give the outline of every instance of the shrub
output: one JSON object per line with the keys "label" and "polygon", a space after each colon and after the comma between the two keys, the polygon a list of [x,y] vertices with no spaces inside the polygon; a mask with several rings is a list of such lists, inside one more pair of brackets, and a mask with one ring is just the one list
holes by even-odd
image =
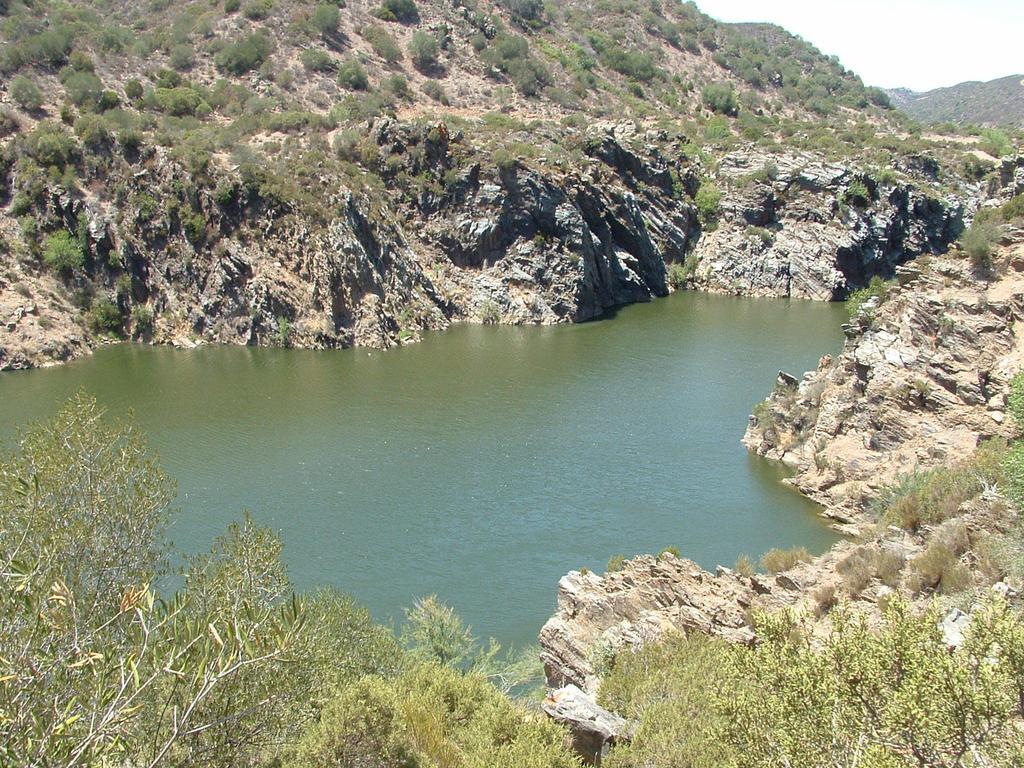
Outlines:
{"label": "shrub", "polygon": [[478,313],[480,321],[484,324],[496,324],[500,322],[501,318],[501,314],[500,309],[496,303],[489,299],[481,304]]}
{"label": "shrub", "polygon": [[179,44],[172,47],[169,56],[169,64],[176,70],[188,70],[194,65],[194,53],[190,45],[183,44]]}
{"label": "shrub", "polygon": [[43,260],[47,266],[62,274],[68,274],[83,267],[85,262],[85,254],[80,242],[67,231],[59,231],[48,236],[43,251]]}
{"label": "shrub", "polygon": [[386,21],[397,21],[404,24],[417,22],[419,19],[418,9],[414,0],[383,0],[380,6],[374,11],[374,15]]}
{"label": "shrub", "polygon": [[501,694],[480,675],[466,675],[435,663],[422,663],[391,679],[364,678],[343,689],[326,707],[320,719],[300,745],[291,768],[330,768],[336,766],[374,766],[394,768],[424,764],[436,765],[513,766],[556,768],[575,768],[580,763],[563,743],[563,731],[553,723],[533,716]]}
{"label": "shrub", "polygon": [[695,199],[697,209],[701,224],[706,227],[711,227],[717,222],[721,200],[721,193],[715,185],[709,180],[703,180],[698,190]]}
{"label": "shrub", "polygon": [[613,555],[609,560],[606,568],[606,572],[617,572],[622,570],[626,561],[624,555]]}
{"label": "shrub", "polygon": [[967,254],[976,273],[980,275],[986,275],[992,271],[992,248],[997,244],[1000,237],[1000,229],[994,222],[984,219],[973,222],[971,227],[962,234],[960,241],[962,247]]}
{"label": "shrub", "polygon": [[447,106],[449,101],[445,90],[441,84],[434,80],[428,80],[423,85],[421,89],[423,93],[433,100]]}
{"label": "shrub", "polygon": [[762,568],[772,574],[779,573],[790,569],[800,563],[809,561],[811,557],[810,553],[803,547],[794,547],[789,549],[782,549],[776,548],[770,550],[762,556],[761,561]]}
{"label": "shrub", "polygon": [[131,327],[133,336],[139,338],[146,337],[152,332],[154,324],[154,317],[153,310],[147,305],[141,304],[137,304],[132,307],[131,314]]}
{"label": "shrub", "polygon": [[138,80],[133,78],[127,81],[125,85],[125,95],[131,102],[141,98],[144,94],[142,83]]}
{"label": "shrub", "polygon": [[124,321],[119,307],[113,302],[105,298],[94,303],[89,312],[87,320],[91,331],[96,334],[104,334],[115,335],[120,333]]}
{"label": "shrub", "polygon": [[242,12],[245,17],[251,20],[263,20],[269,17],[273,9],[273,0],[250,0],[242,7]]}
{"label": "shrub", "polygon": [[552,83],[550,73],[544,65],[530,56],[528,43],[524,37],[500,33],[483,54],[484,61],[499,71],[507,75],[517,89],[526,96],[531,97],[540,93],[544,86]]}
{"label": "shrub", "polygon": [[263,31],[257,31],[243,38],[234,41],[225,46],[215,57],[216,64],[220,69],[236,75],[240,75],[257,68],[266,61],[273,49],[273,42]]}
{"label": "shrub", "polygon": [[347,58],[341,62],[338,68],[337,80],[340,85],[351,90],[367,90],[369,83],[368,76],[365,69],[358,59],[352,58]]}
{"label": "shrub", "polygon": [[543,17],[544,7],[542,0],[499,0],[499,4],[507,10],[518,21],[530,23],[539,21]]}
{"label": "shrub", "polygon": [[973,457],[953,466],[910,475],[882,494],[875,505],[884,523],[915,531],[923,525],[940,523],[956,516],[962,504],[980,494],[986,486],[996,485],[1002,476],[1002,463],[1007,448],[1001,441],[990,441],[977,449]]}
{"label": "shrub", "polygon": [[879,304],[885,301],[893,284],[876,275],[872,278],[867,286],[850,293],[846,302],[847,313],[850,318],[854,318],[858,316],[869,301],[875,298]]}
{"label": "shrub", "polygon": [[421,30],[416,30],[412,36],[408,48],[410,58],[416,68],[422,72],[427,72],[437,65],[438,57],[438,45],[435,36]]}
{"label": "shrub", "polygon": [[998,158],[1012,153],[1014,148],[1012,142],[1006,133],[997,129],[983,129],[980,135],[981,139],[978,145],[981,150],[994,157]]}
{"label": "shrub", "polygon": [[734,565],[734,570],[740,575],[749,578],[755,575],[756,571],[754,564],[750,557],[746,554],[742,554],[737,559]]}
{"label": "shrub", "polygon": [[334,70],[335,65],[333,60],[326,51],[316,48],[310,48],[302,51],[300,58],[303,65],[306,70],[314,72],[329,72]]}
{"label": "shrub", "polygon": [[645,645],[638,653],[621,652],[600,689],[600,703],[637,723],[631,743],[617,746],[602,763],[606,768],[747,766],[751,767],[849,765],[852,754],[864,756],[861,764],[894,768],[916,762],[907,756],[925,749],[931,757],[921,762],[935,766],[965,751],[981,765],[1010,766],[1024,745],[1024,737],[1016,727],[1023,707],[1024,621],[1001,599],[989,597],[973,616],[963,647],[951,652],[938,628],[942,611],[938,604],[919,614],[900,598],[888,601],[880,627],[846,609],[833,610],[826,641],[820,642],[788,611],[757,617],[758,644],[748,647],[721,643],[698,635]]}
{"label": "shrub", "polygon": [[68,98],[75,106],[92,108],[97,106],[103,92],[103,86],[101,81],[94,73],[86,71],[75,71],[62,80]]}
{"label": "shrub", "polygon": [[62,169],[71,162],[75,155],[77,147],[74,140],[60,124],[49,122],[41,122],[26,138],[26,148],[30,156],[43,166],[55,166]]}
{"label": "shrub", "polygon": [[395,38],[385,29],[380,26],[368,26],[361,31],[361,35],[370,43],[374,52],[388,63],[392,64],[396,63],[402,59],[402,53]]}
{"label": "shrub", "polygon": [[340,14],[336,5],[324,3],[317,6],[311,18],[311,23],[321,36],[328,37],[337,32],[340,22]]}
{"label": "shrub", "polygon": [[8,89],[11,98],[18,106],[27,111],[36,111],[43,105],[43,96],[41,91],[32,80],[25,76],[19,75],[11,80]]}
{"label": "shrub", "polygon": [[200,93],[188,87],[178,87],[172,88],[156,88],[152,94],[152,100],[157,109],[167,114],[178,117],[187,116],[202,116],[210,113],[211,109],[203,99]]}
{"label": "shrub", "polygon": [[76,119],[74,126],[75,131],[83,145],[94,151],[98,151],[108,147],[112,139],[110,132],[103,118],[95,115],[82,115]]}
{"label": "shrub", "polygon": [[702,94],[702,100],[706,107],[717,113],[735,117],[739,110],[739,106],[734,89],[731,84],[717,83],[712,83],[704,87]]}

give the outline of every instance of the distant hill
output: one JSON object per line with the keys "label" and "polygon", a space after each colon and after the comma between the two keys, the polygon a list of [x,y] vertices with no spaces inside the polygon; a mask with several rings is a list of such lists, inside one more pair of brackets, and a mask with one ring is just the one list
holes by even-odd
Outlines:
{"label": "distant hill", "polygon": [[1009,126],[1024,128],[1024,75],[1018,74],[986,82],[972,81],[923,93],[902,89],[888,90],[892,104],[922,123],[952,122],[959,125],[970,123],[988,126]]}

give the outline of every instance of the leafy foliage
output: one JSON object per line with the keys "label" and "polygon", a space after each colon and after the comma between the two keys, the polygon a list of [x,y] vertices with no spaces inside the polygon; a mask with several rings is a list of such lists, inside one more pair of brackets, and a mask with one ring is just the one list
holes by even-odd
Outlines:
{"label": "leafy foliage", "polygon": [[841,608],[832,613],[832,631],[822,644],[813,643],[797,618],[787,613],[759,617],[759,644],[753,647],[731,646],[700,638],[674,640],[619,657],[601,690],[602,703],[639,721],[631,745],[614,750],[606,764],[615,768],[648,766],[792,766],[796,768],[868,765],[880,766],[1015,765],[1024,750],[1024,738],[1015,725],[1024,708],[1024,621],[999,598],[992,597],[975,613],[963,647],[950,652],[938,628],[938,607],[916,616],[905,602],[893,599],[885,610],[883,625],[878,630]]}

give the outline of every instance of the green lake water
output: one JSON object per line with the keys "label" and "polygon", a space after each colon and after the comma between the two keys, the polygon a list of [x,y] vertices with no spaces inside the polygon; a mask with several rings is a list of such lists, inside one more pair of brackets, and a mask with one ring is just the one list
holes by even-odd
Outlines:
{"label": "green lake water", "polygon": [[745,299],[677,292],[669,298],[620,310],[608,319],[576,326],[518,328],[458,326],[409,347],[387,351],[302,351],[210,346],[188,351],[132,345],[109,346],[62,368],[0,374],[0,436],[9,445],[17,425],[48,417],[70,395],[83,388],[118,416],[132,409],[164,467],[180,484],[170,537],[184,551],[199,551],[244,510],[281,533],[291,576],[300,589],[331,583],[355,595],[381,620],[396,618],[416,597],[434,593],[457,608],[479,634],[519,645],[530,643],[554,608],[558,578],[573,568],[602,571],[610,555],[656,552],[671,544],[707,568],[778,546],[802,545],[821,552],[835,539],[808,502],[780,482],[779,469],[748,454],[739,441],[752,406],[770,390],[780,367],[798,375],[841,346],[842,306],[811,302]]}

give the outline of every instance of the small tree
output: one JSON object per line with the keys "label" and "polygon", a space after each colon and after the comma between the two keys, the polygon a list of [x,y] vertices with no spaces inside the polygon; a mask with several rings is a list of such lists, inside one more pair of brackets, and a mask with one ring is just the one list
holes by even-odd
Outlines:
{"label": "small tree", "polygon": [[702,92],[702,99],[706,107],[717,113],[735,117],[739,110],[739,104],[731,84],[713,83],[706,86]]}

